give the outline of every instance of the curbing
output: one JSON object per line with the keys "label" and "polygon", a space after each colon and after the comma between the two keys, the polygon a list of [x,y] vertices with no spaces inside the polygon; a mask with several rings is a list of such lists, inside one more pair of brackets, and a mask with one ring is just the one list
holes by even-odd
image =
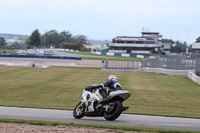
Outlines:
{"label": "curbing", "polygon": [[103,55],[116,56],[128,57],[141,58],[155,58],[152,56],[141,55],[131,54],[117,53],[103,52],[91,52],[91,53],[99,55]]}

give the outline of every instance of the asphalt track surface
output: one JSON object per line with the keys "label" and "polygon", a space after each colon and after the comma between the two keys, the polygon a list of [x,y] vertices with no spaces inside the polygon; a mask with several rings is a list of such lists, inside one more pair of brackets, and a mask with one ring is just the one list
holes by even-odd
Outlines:
{"label": "asphalt track surface", "polygon": [[36,67],[46,68],[52,66],[64,66],[81,67],[102,67],[103,65],[101,61],[102,60],[71,60],[55,59],[48,59],[32,58],[14,58],[4,57],[0,57],[0,65],[9,66],[17,66],[28,67],[32,67],[33,63]]}
{"label": "asphalt track surface", "polygon": [[88,57],[101,58],[114,58],[116,57],[112,57],[100,56],[90,55],[86,55],[76,54],[76,52],[72,53],[59,52],[55,51],[54,50],[54,55],[57,56],[62,56],[75,57]]}
{"label": "asphalt track surface", "polygon": [[81,119],[75,119],[72,114],[72,111],[62,110],[41,109],[26,108],[8,107],[0,107],[0,118],[17,119],[30,120],[51,121],[63,122],[72,123],[93,124],[102,125],[118,125],[123,126],[144,127],[157,128],[166,129],[187,130],[196,131],[200,131],[200,119],[179,118],[173,117],[164,117],[156,116],[136,115],[122,114],[117,120],[113,121],[107,121],[102,117],[84,117]]}

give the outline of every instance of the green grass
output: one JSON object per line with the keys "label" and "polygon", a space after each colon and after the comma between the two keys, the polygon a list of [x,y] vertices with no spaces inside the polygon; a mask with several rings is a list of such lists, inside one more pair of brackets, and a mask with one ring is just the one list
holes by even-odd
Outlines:
{"label": "green grass", "polygon": [[[18,51],[14,50],[8,49],[7,48],[6,53],[16,53]],[[4,52],[3,48],[2,50],[2,54]]]}
{"label": "green grass", "polygon": [[[107,57],[105,56],[107,55],[103,56],[105,55],[100,55],[94,54],[90,52],[88,52],[84,51],[86,52],[81,51],[83,52],[79,51],[81,52],[77,52],[63,51],[58,51],[60,52],[73,54],[84,55],[98,56],[102,56]],[[111,56],[107,56],[108,57],[113,57]]]}
{"label": "green grass", "polygon": [[[84,60],[103,60],[118,61],[138,61],[136,62],[141,61],[143,60],[141,58],[127,57],[114,56],[100,55],[95,54],[88,52],[73,52],[63,51],[59,51],[62,52],[74,54],[85,55],[99,56],[97,57],[80,57]],[[100,58],[102,57],[109,57],[107,58]],[[111,57],[113,58],[110,58]]]}
{"label": "green grass", "polygon": [[45,121],[29,120],[25,120],[9,119],[0,119],[0,124],[1,122],[6,123],[19,123],[19,124],[21,123],[33,125],[36,125],[51,126],[61,125],[66,126],[72,126],[85,127],[96,128],[113,129],[117,130],[134,131],[150,132],[165,133],[200,133],[198,132],[190,131],[176,130],[160,129],[151,128],[137,127],[120,126],[108,125],[101,125],[85,124],[70,123],[60,122],[53,122]]}
{"label": "green grass", "polygon": [[88,52],[83,52],[79,51],[81,52],[77,52],[63,51],[58,51],[61,52],[74,54],[85,55],[92,55],[97,56],[101,56],[103,55],[92,54],[94,53]]}
{"label": "green grass", "polygon": [[31,107],[38,108],[67,109],[72,110],[81,99],[82,91],[86,86],[96,83],[104,83],[110,74],[114,74],[118,76],[119,81],[123,87],[124,90],[128,90],[132,92],[132,96],[123,104],[131,107],[124,113],[145,114],[150,115],[173,116],[183,117],[200,118],[200,86],[196,84],[186,77],[180,76],[170,76],[161,74],[145,73],[123,72],[119,72],[103,71],[98,68],[93,69],[89,68],[67,67],[51,67],[46,69],[38,68],[30,68],[16,67],[0,66],[0,105],[3,106]]}

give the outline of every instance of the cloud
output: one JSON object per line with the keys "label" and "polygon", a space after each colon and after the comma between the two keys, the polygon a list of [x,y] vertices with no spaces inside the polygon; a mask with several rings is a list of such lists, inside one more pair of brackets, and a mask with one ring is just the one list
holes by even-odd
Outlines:
{"label": "cloud", "polygon": [[29,32],[38,27],[42,29],[55,29],[62,30],[66,29],[76,33],[84,33],[89,36],[94,37],[99,36],[99,38],[111,38],[115,35],[128,35],[138,35],[142,28],[147,28],[153,31],[159,31],[165,33],[165,31],[176,36],[173,32],[185,32],[189,30],[192,32],[199,32],[199,26],[200,20],[199,16],[200,8],[199,9],[200,1],[198,0],[0,0],[0,9],[2,20],[0,21],[1,31],[7,32],[9,28],[11,32],[18,31],[23,32]]}
{"label": "cloud", "polygon": [[72,12],[87,13],[95,13],[107,15],[113,15],[118,16],[116,15],[135,16],[144,15],[163,16],[168,15],[166,16],[188,15],[189,15],[198,11],[199,11],[199,9],[200,1],[196,0],[189,0],[191,1],[185,0],[0,0],[0,7],[11,7],[8,9],[18,9],[31,10],[52,11],[56,11],[54,12],[62,11],[67,13],[69,12],[74,13]]}

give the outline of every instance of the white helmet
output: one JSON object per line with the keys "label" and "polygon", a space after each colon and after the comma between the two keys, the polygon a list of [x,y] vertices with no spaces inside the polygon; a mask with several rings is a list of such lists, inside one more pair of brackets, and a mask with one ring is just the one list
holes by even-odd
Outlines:
{"label": "white helmet", "polygon": [[108,78],[108,80],[110,80],[117,81],[117,77],[114,75],[110,75]]}

